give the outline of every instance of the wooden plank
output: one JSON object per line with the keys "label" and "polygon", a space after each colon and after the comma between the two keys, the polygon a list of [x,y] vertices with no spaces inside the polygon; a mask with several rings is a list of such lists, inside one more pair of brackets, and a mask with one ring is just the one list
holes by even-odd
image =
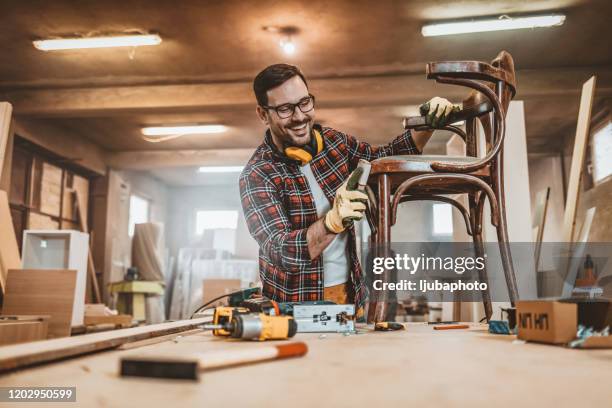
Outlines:
{"label": "wooden plank", "polygon": [[6,192],[0,190],[0,290],[4,295],[5,291],[7,274],[9,269],[16,269],[21,268],[21,261],[10,210]]}
{"label": "wooden plank", "polygon": [[9,270],[3,310],[3,314],[22,315],[50,315],[48,337],[69,337],[72,318],[77,277],[77,270],[35,270],[27,269],[25,270]]}
{"label": "wooden plank", "polygon": [[8,346],[0,348],[0,372],[6,371],[26,366],[60,359],[117,347],[123,344],[195,329],[200,325],[209,322],[211,318],[202,318],[140,327],[117,330],[110,332],[97,333],[69,338],[48,340],[25,345]]}
{"label": "wooden plank", "polygon": [[583,175],[584,166],[584,162],[589,136],[591,114],[596,82],[596,77],[593,76],[583,84],[578,118],[568,185],[566,202],[563,223],[562,242],[572,242],[574,237],[576,211],[578,207],[581,180]]}
{"label": "wooden plank", "polygon": [[43,162],[42,167],[40,202],[40,211],[47,214],[58,217],[60,216],[61,202],[62,178],[62,169],[49,163]]}
{"label": "wooden plank", "polygon": [[132,325],[133,317],[130,315],[123,314],[121,315],[99,316],[84,316],[84,325],[93,325],[106,324],[119,325],[124,327],[128,327]]}
{"label": "wooden plank", "polygon": [[2,178],[2,173],[4,166],[5,157],[9,136],[9,132],[11,123],[12,105],[7,102],[0,102],[0,181]]}
{"label": "wooden plank", "polygon": [[540,270],[539,266],[540,262],[540,256],[547,213],[551,189],[548,186],[547,188],[538,192],[536,196],[535,212],[532,226],[534,231],[535,253],[534,258],[535,262],[534,263],[536,272]]}
{"label": "wooden plank", "polygon": [[[93,301],[97,303],[101,302],[102,300],[94,266],[91,247],[91,243],[89,243],[88,260],[88,275],[92,285],[92,291],[94,296]],[[88,229],[85,216],[86,211],[84,206],[83,201],[78,190],[74,190],[74,198],[80,226],[81,231],[87,233]]]}
{"label": "wooden plank", "polygon": [[582,265],[584,253],[587,245],[592,224],[596,211],[596,207],[591,207],[586,212],[584,221],[581,227],[579,235],[576,243],[571,250],[571,259],[567,266],[567,271],[565,280],[563,281],[562,298],[567,298],[571,297],[574,288],[577,275]]}
{"label": "wooden plank", "polygon": [[14,149],[14,141],[15,137],[13,127],[11,121],[11,127],[9,128],[4,154],[4,162],[0,170],[0,189],[4,190],[10,195],[11,191]]}

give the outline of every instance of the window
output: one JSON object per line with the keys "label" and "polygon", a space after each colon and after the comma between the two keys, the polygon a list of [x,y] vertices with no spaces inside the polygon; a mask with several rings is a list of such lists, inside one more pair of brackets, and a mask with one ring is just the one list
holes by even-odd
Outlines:
{"label": "window", "polygon": [[453,232],[453,227],[452,208],[450,204],[433,204],[433,235],[451,235]]}
{"label": "window", "polygon": [[592,145],[593,182],[596,184],[612,174],[612,160],[609,159],[612,157],[612,122],[608,121],[606,125],[598,130],[593,134]]}
{"label": "window", "polygon": [[142,197],[135,195],[130,195],[129,220],[129,235],[131,238],[134,234],[135,224],[145,223],[149,221],[149,208],[150,204],[148,200]]}
{"label": "window", "polygon": [[204,232],[204,230],[223,229],[237,229],[238,211],[233,211],[215,210],[211,211],[205,210],[201,210],[196,212],[196,234],[201,236]]}

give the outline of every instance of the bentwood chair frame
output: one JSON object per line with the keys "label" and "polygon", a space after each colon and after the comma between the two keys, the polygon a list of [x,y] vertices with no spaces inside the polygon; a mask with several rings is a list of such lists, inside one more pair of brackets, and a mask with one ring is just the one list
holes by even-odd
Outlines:
{"label": "bentwood chair frame", "polygon": [[[467,232],[472,238],[477,256],[484,256],[482,229],[485,197],[489,200],[491,211],[491,222],[496,229],[501,259],[511,304],[519,298],[508,237],[504,193],[503,150],[506,131],[505,118],[509,104],[516,92],[516,85],[513,58],[508,52],[502,51],[490,64],[476,61],[433,62],[426,65],[427,78],[443,84],[463,86],[473,90],[463,102],[462,110],[452,115],[448,123],[465,120],[465,130],[453,125],[447,125],[442,128],[460,136],[466,144],[466,156],[436,156],[432,155],[390,156],[373,161],[367,190],[372,207],[368,213],[370,223],[373,227],[371,244],[382,248],[391,241],[391,226],[396,223],[398,206],[401,202],[423,200],[441,201],[452,205],[459,210],[464,219]],[[381,291],[379,296],[370,300],[368,321],[383,321],[389,319],[389,296]],[[404,129],[431,130],[423,117],[404,118]],[[485,154],[478,158],[477,119],[482,124],[486,145]],[[487,320],[491,319],[492,311],[490,294],[487,290],[482,296]],[[466,209],[462,203],[447,195],[467,194],[469,205]],[[479,271],[479,280],[488,282],[487,270]]]}

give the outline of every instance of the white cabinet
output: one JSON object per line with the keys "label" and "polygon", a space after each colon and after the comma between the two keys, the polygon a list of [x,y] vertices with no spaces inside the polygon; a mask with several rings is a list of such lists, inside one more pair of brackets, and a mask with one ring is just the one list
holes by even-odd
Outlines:
{"label": "white cabinet", "polygon": [[77,280],[75,290],[74,303],[71,326],[83,325],[84,315],[85,292],[87,277],[87,268],[89,245],[89,234],[72,230],[25,230],[23,236],[22,257],[23,269],[68,269],[77,271]]}

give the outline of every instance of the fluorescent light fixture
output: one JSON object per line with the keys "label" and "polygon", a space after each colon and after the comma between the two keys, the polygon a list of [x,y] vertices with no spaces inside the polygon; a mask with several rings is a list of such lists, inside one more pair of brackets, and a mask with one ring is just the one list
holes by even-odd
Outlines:
{"label": "fluorescent light fixture", "polygon": [[161,37],[157,34],[135,34],[131,35],[104,36],[92,37],[63,38],[39,40],[33,41],[34,47],[40,50],[47,51],[77,49],[104,48],[119,47],[131,47],[159,45],[162,41]]}
{"label": "fluorescent light fixture", "polygon": [[198,171],[201,173],[232,173],[241,172],[244,168],[244,166],[201,166],[203,167],[199,167]]}
{"label": "fluorescent light fixture", "polygon": [[161,136],[176,135],[199,134],[204,134],[221,133],[226,131],[227,127],[223,125],[182,125],[178,126],[165,126],[145,127],[141,129],[143,135],[148,136]]}
{"label": "fluorescent light fixture", "polygon": [[510,18],[512,17],[503,16],[497,19],[489,19],[443,23],[438,23],[422,26],[422,34],[424,37],[483,32],[522,29],[542,27],[560,26],[564,23],[566,16],[559,14],[553,15],[546,15],[522,17]]}

